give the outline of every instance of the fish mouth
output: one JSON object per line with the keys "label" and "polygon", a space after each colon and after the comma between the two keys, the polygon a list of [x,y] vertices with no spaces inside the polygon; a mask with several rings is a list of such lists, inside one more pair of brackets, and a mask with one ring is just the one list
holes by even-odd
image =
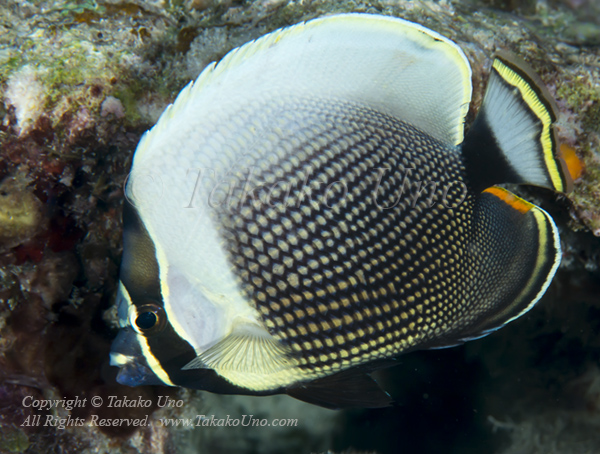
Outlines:
{"label": "fish mouth", "polygon": [[143,354],[137,339],[136,333],[130,328],[124,328],[119,333],[113,342],[110,354],[110,365],[115,366],[120,368],[116,380],[120,384],[133,387],[144,385],[164,385],[163,381],[153,372]]}

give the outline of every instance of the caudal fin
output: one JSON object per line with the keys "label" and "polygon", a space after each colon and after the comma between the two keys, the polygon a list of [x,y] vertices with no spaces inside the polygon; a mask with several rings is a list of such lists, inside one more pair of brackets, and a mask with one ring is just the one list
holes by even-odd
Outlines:
{"label": "caudal fin", "polygon": [[553,124],[556,119],[556,110],[552,99],[540,80],[524,63],[506,55],[497,55],[494,60],[484,100],[479,113],[462,146],[470,179],[475,189],[481,190],[499,183],[524,183],[548,188],[556,191],[567,192],[571,190],[573,178],[565,161],[558,150]]}

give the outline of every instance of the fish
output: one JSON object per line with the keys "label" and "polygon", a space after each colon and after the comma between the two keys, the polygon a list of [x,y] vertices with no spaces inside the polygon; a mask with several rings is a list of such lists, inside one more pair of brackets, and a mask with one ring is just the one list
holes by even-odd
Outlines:
{"label": "fish", "polygon": [[411,351],[449,347],[490,334],[529,311],[547,290],[560,263],[561,250],[558,230],[550,214],[499,185],[507,183],[534,185],[559,193],[571,191],[577,158],[563,158],[553,126],[557,111],[551,96],[536,74],[516,56],[499,52],[493,58],[484,98],[467,133],[464,125],[472,100],[472,70],[463,50],[451,40],[416,23],[390,16],[350,13],[322,17],[278,30],[229,52],[220,62],[211,64],[183,90],[139,142],[125,188],[123,215],[123,254],[116,302],[120,328],[110,353],[111,365],[119,367],[117,382],[127,386],[152,385],[177,386],[227,394],[265,395],[284,394],[325,408],[384,407],[394,402],[370,375],[378,369],[395,365],[398,357]]}

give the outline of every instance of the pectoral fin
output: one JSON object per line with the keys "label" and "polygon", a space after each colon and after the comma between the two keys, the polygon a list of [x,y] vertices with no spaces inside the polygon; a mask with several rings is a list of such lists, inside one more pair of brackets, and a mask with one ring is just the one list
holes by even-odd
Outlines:
{"label": "pectoral fin", "polygon": [[236,326],[233,332],[200,354],[193,360],[184,366],[181,370],[202,369],[212,369],[234,385],[251,389],[263,389],[276,388],[295,379],[295,361],[283,344],[258,325],[243,323]]}

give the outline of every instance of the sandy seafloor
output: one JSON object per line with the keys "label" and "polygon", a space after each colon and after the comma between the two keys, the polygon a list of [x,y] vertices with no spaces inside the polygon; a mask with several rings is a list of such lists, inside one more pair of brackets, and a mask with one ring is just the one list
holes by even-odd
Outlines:
{"label": "sandy seafloor", "polygon": [[[593,454],[600,451],[600,9],[596,0],[346,1],[231,0],[127,1],[0,1],[0,453],[190,453],[194,452],[287,453],[332,452],[404,453]],[[160,387],[126,388],[115,383],[116,370],[108,366],[108,352],[116,331],[114,303],[121,252],[123,185],[137,141],[182,88],[207,65],[238,45],[280,27],[325,14],[350,11],[391,14],[421,23],[458,42],[473,66],[474,98],[468,121],[472,120],[481,101],[491,57],[495,50],[509,50],[530,63],[556,99],[560,114],[557,129],[560,142],[573,147],[587,168],[570,195],[558,195],[541,189],[521,188],[519,193],[543,207],[554,217],[561,233],[564,260],[547,294],[531,312],[494,334],[453,349],[417,352],[399,358],[397,367],[379,372],[377,378],[396,400],[397,406],[375,410],[330,411],[285,397],[242,397]],[[298,419],[292,427],[217,426],[220,419],[251,419]],[[117,418],[146,418],[149,424],[141,429],[92,425],[95,420]],[[78,408],[35,409],[31,402],[59,398],[86,400]],[[194,427],[165,427],[160,418],[196,418],[204,414],[214,425]],[[150,407],[110,408],[109,401],[123,398],[147,400]],[[168,397],[180,407],[159,407]]]}

